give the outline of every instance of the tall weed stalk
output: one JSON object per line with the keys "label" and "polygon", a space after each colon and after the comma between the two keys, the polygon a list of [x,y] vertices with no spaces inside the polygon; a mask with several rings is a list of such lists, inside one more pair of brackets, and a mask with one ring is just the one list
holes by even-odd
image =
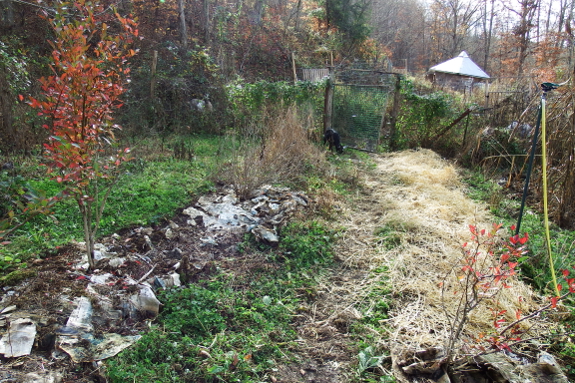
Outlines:
{"label": "tall weed stalk", "polygon": [[231,154],[231,159],[222,163],[218,175],[219,180],[233,185],[238,195],[242,198],[247,198],[254,189],[266,183],[276,183],[301,186],[306,172],[320,171],[326,164],[325,153],[311,141],[309,132],[313,130],[309,124],[313,119],[302,117],[296,106],[292,106],[274,116],[264,113],[260,124],[254,124],[245,135],[231,134],[226,139],[235,141],[237,145],[226,145],[235,148]]}

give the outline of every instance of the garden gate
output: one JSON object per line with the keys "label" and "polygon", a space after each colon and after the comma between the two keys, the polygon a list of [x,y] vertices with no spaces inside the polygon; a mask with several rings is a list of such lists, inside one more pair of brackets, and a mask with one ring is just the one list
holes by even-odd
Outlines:
{"label": "garden gate", "polygon": [[326,115],[325,128],[331,127],[339,133],[344,146],[371,152],[375,151],[380,143],[380,136],[385,127],[385,115],[389,99],[395,89],[396,78],[399,74],[373,70],[346,69],[333,72],[327,94],[326,101]]}

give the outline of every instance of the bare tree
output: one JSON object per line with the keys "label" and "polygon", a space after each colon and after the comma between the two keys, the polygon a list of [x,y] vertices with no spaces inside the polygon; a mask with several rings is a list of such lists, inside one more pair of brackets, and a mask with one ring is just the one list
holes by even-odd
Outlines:
{"label": "bare tree", "polygon": [[211,45],[210,44],[210,7],[209,0],[202,0],[202,26],[204,33],[204,44],[207,46]]}
{"label": "bare tree", "polygon": [[483,29],[482,34],[484,44],[483,45],[483,69],[489,72],[489,61],[493,34],[493,30],[495,14],[495,0],[483,0],[483,21],[482,25]]}
{"label": "bare tree", "polygon": [[185,11],[185,6],[184,1],[186,0],[178,0],[178,4],[180,23],[180,37],[183,50],[187,50],[187,29]]}
{"label": "bare tree", "polygon": [[532,36],[531,33],[535,25],[534,20],[540,4],[540,0],[518,0],[519,10],[516,9],[508,4],[504,5],[508,10],[518,16],[518,21],[513,30],[513,34],[515,37],[515,43],[517,47],[517,76],[523,76],[525,61],[528,55]]}
{"label": "bare tree", "polygon": [[480,2],[460,0],[434,0],[431,6],[434,21],[431,32],[438,41],[438,46],[443,57],[441,58],[453,57],[461,51],[466,40],[469,36],[472,29],[478,21],[478,16],[481,4]]}
{"label": "bare tree", "polygon": [[391,54],[392,61],[403,64],[405,60],[412,69],[417,69],[429,66],[430,58],[427,51],[429,43],[425,29],[427,25],[425,4],[421,1],[417,0],[374,0],[372,5],[373,9],[371,22],[373,27],[372,37],[385,47],[387,51]]}

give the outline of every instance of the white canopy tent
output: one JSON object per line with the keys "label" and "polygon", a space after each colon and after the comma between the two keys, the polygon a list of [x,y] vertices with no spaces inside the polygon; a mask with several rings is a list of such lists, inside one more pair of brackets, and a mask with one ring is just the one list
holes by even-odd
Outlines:
{"label": "white canopy tent", "polygon": [[491,77],[479,67],[468,55],[464,50],[458,56],[449,60],[434,66],[429,69],[429,72],[436,72],[445,73],[481,79],[488,79]]}

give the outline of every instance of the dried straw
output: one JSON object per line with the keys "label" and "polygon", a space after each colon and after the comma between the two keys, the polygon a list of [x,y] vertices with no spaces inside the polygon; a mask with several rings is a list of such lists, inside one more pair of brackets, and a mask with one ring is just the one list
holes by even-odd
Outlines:
{"label": "dried straw", "polygon": [[[377,168],[365,177],[366,194],[358,194],[351,205],[345,208],[339,223],[347,228],[338,248],[339,254],[349,268],[370,270],[387,265],[392,290],[393,306],[389,320],[385,325],[390,327],[389,344],[407,350],[444,346],[451,330],[444,311],[454,314],[459,295],[452,292],[457,287],[456,274],[461,268],[457,266],[462,254],[462,244],[470,240],[469,225],[490,229],[495,219],[490,217],[486,206],[473,201],[466,196],[455,167],[428,149],[401,152],[383,156],[373,156]],[[513,321],[517,310],[527,314],[539,307],[540,300],[529,287],[518,280],[512,280],[511,288],[502,290],[495,299],[483,300],[484,305],[473,312],[462,334],[463,341],[482,332],[493,333],[493,318],[489,307],[507,311],[506,320]],[[390,234],[399,239],[397,246],[384,246],[385,239],[374,235],[378,231]],[[361,290],[369,290],[369,284],[357,284],[347,286],[350,295],[357,293],[356,300],[361,300]],[[532,328],[532,323],[522,323],[523,329],[530,329],[530,335],[536,336],[541,329]],[[443,281],[447,293],[442,301],[440,285]],[[340,306],[336,311],[346,309]]]}

